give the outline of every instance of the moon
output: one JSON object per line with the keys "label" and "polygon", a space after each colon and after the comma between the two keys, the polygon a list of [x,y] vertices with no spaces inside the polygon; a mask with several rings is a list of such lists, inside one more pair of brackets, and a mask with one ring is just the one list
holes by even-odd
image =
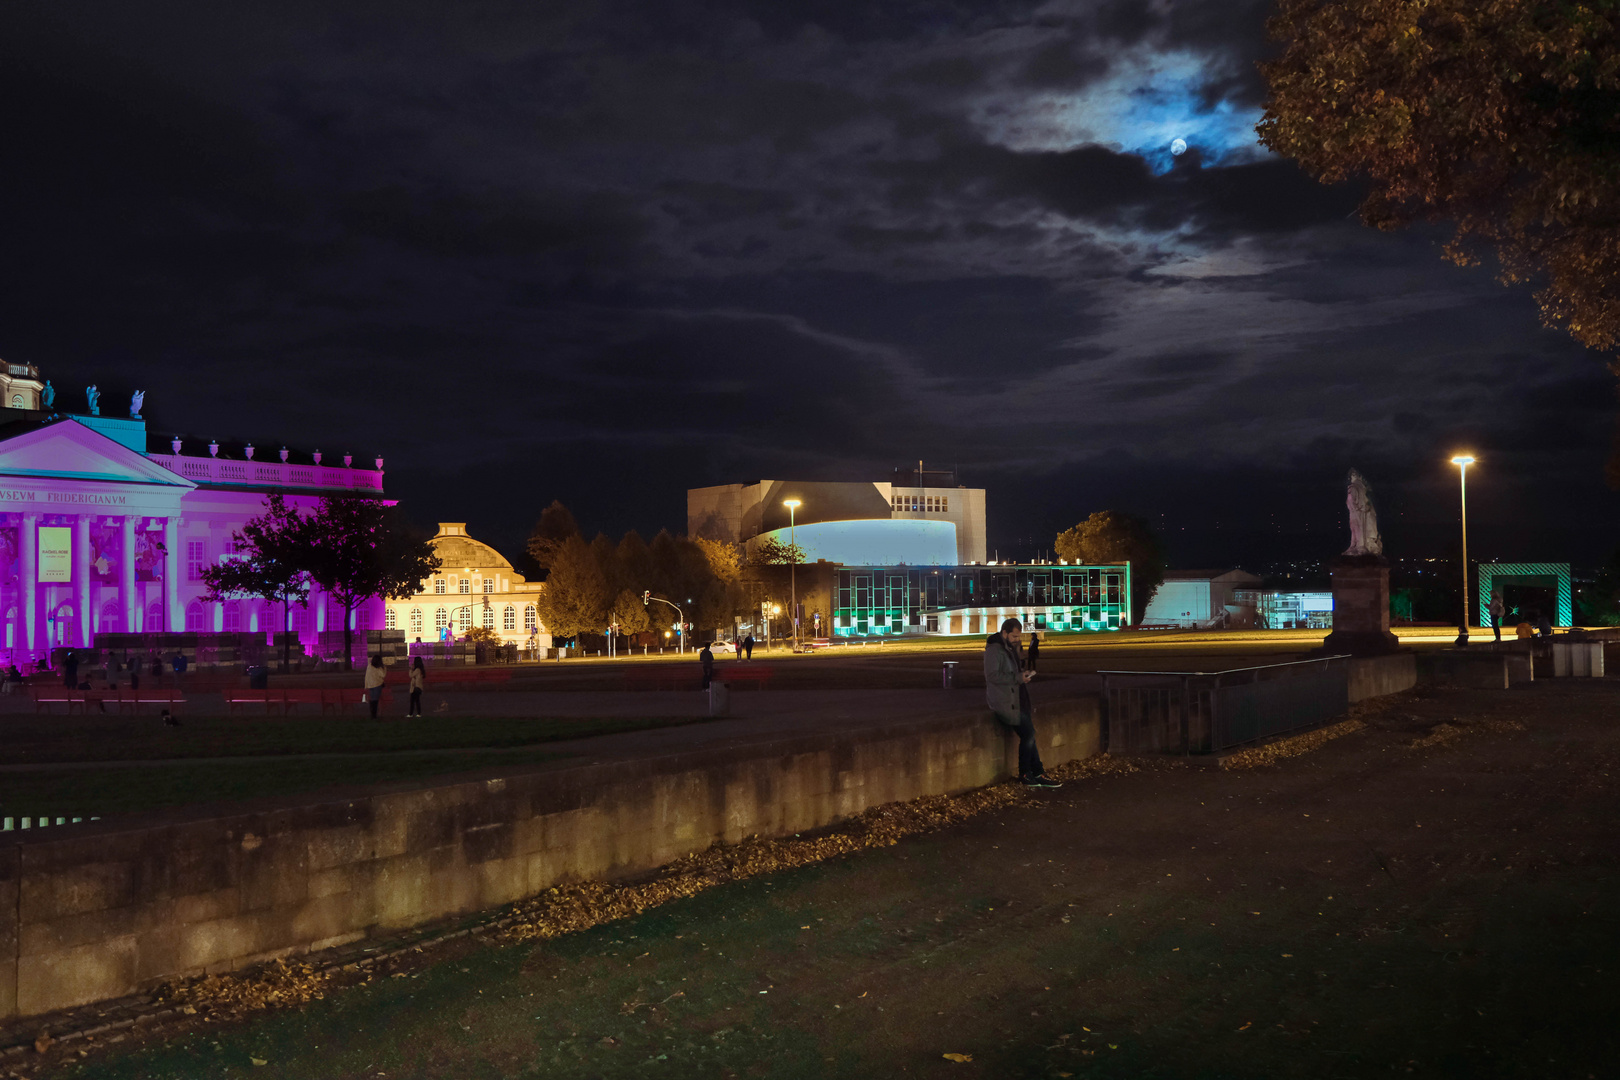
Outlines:
{"label": "moon", "polygon": [[1187,149],[1187,144],[1183,138],[1176,138],[1170,145],[1170,153],[1174,156],[1181,156]]}

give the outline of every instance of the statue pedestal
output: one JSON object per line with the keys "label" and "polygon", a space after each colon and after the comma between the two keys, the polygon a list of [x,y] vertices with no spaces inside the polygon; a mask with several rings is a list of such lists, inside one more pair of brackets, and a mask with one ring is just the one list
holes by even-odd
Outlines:
{"label": "statue pedestal", "polygon": [[1333,604],[1333,629],[1323,642],[1322,653],[1329,654],[1376,655],[1397,651],[1400,647],[1397,638],[1390,632],[1389,569],[1387,561],[1377,556],[1339,556],[1331,565]]}

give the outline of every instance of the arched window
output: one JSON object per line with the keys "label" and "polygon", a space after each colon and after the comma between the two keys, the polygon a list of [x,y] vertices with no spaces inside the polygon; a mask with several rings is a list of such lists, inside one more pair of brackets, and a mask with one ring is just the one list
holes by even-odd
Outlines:
{"label": "arched window", "polygon": [[121,606],[115,601],[108,601],[101,610],[98,632],[105,633],[115,633],[120,631],[122,619]]}
{"label": "arched window", "polygon": [[197,601],[192,601],[187,607],[185,613],[185,628],[187,632],[202,632],[208,629],[205,620],[206,616],[203,605]]}
{"label": "arched window", "polygon": [[534,604],[524,606],[524,629],[529,632],[534,632],[537,628],[537,612]]}
{"label": "arched window", "polygon": [[449,622],[447,609],[443,607],[438,607],[435,612],[434,625],[435,632],[441,630],[448,626]]}
{"label": "arched window", "polygon": [[162,632],[166,631],[163,606],[161,602],[155,601],[149,605],[146,614],[145,624],[143,630],[148,633]]}
{"label": "arched window", "polygon": [[385,618],[385,628],[391,630],[398,629],[397,622],[397,613],[394,608],[390,607],[386,609]]}
{"label": "arched window", "polygon": [[24,395],[18,394],[13,394],[11,405],[15,408],[23,408],[25,403]]}
{"label": "arched window", "polygon": [[224,609],[223,622],[224,631],[230,633],[240,633],[243,628],[242,609],[241,604],[234,602],[227,602]]}
{"label": "arched window", "polygon": [[485,604],[482,609],[482,624],[484,628],[493,630],[495,626],[495,612],[493,606]]}
{"label": "arched window", "polygon": [[503,610],[502,621],[502,629],[506,631],[515,631],[517,627],[516,624],[516,611],[515,607],[511,605],[506,605]]}
{"label": "arched window", "polygon": [[412,634],[420,634],[423,629],[423,616],[421,608],[411,608],[409,615],[409,629]]}

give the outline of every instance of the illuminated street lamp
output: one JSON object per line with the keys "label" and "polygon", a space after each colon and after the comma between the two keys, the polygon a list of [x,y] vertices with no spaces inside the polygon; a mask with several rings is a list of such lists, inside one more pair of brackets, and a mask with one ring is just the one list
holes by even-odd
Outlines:
{"label": "illuminated street lamp", "polygon": [[1468,455],[1457,455],[1450,459],[1451,464],[1459,466],[1460,472],[1461,513],[1462,525],[1462,581],[1463,621],[1460,625],[1465,636],[1469,625],[1469,567],[1467,551],[1466,512],[1466,470],[1468,466],[1475,463],[1475,458]]}
{"label": "illuminated street lamp", "polygon": [[802,503],[797,499],[788,499],[782,504],[790,510],[790,543],[792,554],[792,562],[790,566],[791,602],[790,614],[793,630],[793,650],[796,654],[798,648],[798,615],[796,599],[796,563],[799,556],[796,544],[796,510]]}

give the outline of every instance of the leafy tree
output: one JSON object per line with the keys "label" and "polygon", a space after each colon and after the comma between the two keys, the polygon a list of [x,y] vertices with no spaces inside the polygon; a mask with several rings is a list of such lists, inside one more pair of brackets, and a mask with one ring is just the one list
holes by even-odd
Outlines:
{"label": "leafy tree", "polygon": [[1132,624],[1139,624],[1154,592],[1164,580],[1165,560],[1160,543],[1150,524],[1143,518],[1117,511],[1098,511],[1085,521],[1057,536],[1053,547],[1059,557],[1084,564],[1130,562],[1131,566],[1131,594]]}
{"label": "leafy tree", "polygon": [[560,501],[554,500],[542,513],[527,542],[527,551],[541,567],[550,569],[551,561],[560,549],[569,539],[580,535],[580,531],[573,515]]}
{"label": "leafy tree", "polygon": [[607,577],[593,551],[577,533],[549,549],[549,573],[537,603],[540,618],[555,637],[562,639],[572,638],[583,631],[600,631],[606,624],[610,602],[613,597]]}
{"label": "leafy tree", "polygon": [[462,641],[476,644],[499,644],[501,640],[499,635],[494,630],[481,626],[475,626],[459,635]]}
{"label": "leafy tree", "polygon": [[1257,129],[1261,141],[1327,183],[1365,177],[1370,187],[1360,210],[1366,224],[1393,230],[1423,221],[1450,221],[1455,231],[1445,254],[1460,265],[1476,263],[1480,251],[1495,250],[1504,284],[1537,279],[1544,322],[1560,325],[1589,348],[1611,349],[1620,343],[1620,166],[1620,20],[1613,3],[1535,3],[1522,0],[1282,0],[1269,30],[1285,44],[1282,56],[1261,66],[1271,89],[1266,112]]}
{"label": "leafy tree", "polygon": [[689,542],[695,545],[705,558],[714,577],[724,585],[736,581],[741,572],[742,557],[739,545],[727,542],[699,537],[688,537]]}
{"label": "leafy tree", "polygon": [[653,624],[651,615],[643,601],[641,593],[628,589],[623,589],[611,605],[611,620],[617,623],[621,634],[633,636],[650,630]]}
{"label": "leafy tree", "polygon": [[202,569],[202,580],[209,590],[208,599],[213,603],[227,597],[257,597],[283,605],[283,670],[290,668],[290,606],[307,601],[311,580],[308,569],[314,537],[310,519],[301,515],[277,493],[266,498],[266,512],[249,520],[232,536],[238,551],[226,562]]}
{"label": "leafy tree", "polygon": [[775,537],[768,536],[754,544],[753,555],[755,561],[768,565],[803,564],[806,560],[802,546],[792,543],[785,543]]}
{"label": "leafy tree", "polygon": [[352,669],[352,613],[358,606],[374,598],[403,599],[416,594],[424,580],[439,570],[442,564],[429,541],[409,529],[396,508],[374,499],[352,495],[324,496],[308,521],[311,541],[305,565],[314,580],[344,608],[345,664]]}

